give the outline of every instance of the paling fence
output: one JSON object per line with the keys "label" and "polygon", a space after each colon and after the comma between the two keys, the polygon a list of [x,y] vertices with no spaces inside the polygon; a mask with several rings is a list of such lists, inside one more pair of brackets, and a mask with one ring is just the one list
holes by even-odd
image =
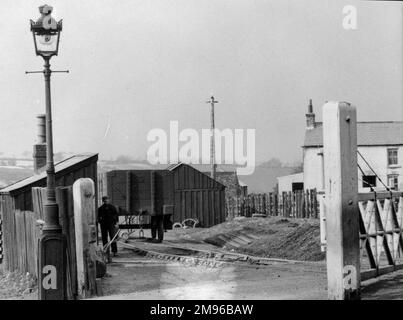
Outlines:
{"label": "paling fence", "polygon": [[[95,257],[93,248],[97,239],[83,239],[85,235],[90,234],[88,226],[88,215],[95,215],[94,207],[90,205],[96,196],[94,188],[89,191],[78,184],[77,188],[82,194],[73,195],[73,186],[56,188],[56,200],[59,206],[59,222],[66,238],[67,250],[67,264],[66,268],[67,280],[67,299],[74,299],[91,296],[97,293],[95,277]],[[7,198],[1,202],[2,221],[4,266],[5,271],[24,273],[28,272],[38,278],[38,241],[41,235],[41,225],[40,220],[44,219],[43,206],[46,200],[46,188],[34,187],[32,191],[33,211],[22,211],[15,208],[11,198]],[[76,224],[77,216],[82,216],[84,221],[84,230],[78,229]],[[77,238],[81,244],[79,249],[77,245]],[[80,270],[77,268],[81,265]]]}
{"label": "paling fence", "polygon": [[305,190],[300,190],[292,192],[284,192],[281,194],[273,193],[266,193],[250,194],[247,196],[238,196],[226,199],[227,218],[230,220],[239,216],[251,217],[254,215],[259,214],[269,216],[278,216],[288,218],[319,218],[319,203],[316,189]]}
{"label": "paling fence", "polygon": [[[46,198],[46,188],[32,187],[33,211],[23,211],[15,209],[11,199],[7,199],[2,203],[3,223],[3,231],[5,264],[4,269],[7,271],[17,271],[21,273],[29,273],[37,277],[38,273],[38,241],[41,234],[41,228],[38,220],[44,220],[43,206]],[[76,278],[76,274],[74,222],[72,187],[56,187],[56,199],[59,205],[59,221],[62,227],[63,232],[66,236],[67,240],[68,259],[68,289],[67,293],[69,298],[72,298],[77,290],[75,281],[70,280]]]}

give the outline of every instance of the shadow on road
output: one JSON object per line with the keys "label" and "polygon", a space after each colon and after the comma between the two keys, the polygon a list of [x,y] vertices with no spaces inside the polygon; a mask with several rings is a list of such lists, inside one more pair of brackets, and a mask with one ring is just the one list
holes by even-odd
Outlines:
{"label": "shadow on road", "polygon": [[399,300],[403,299],[403,293],[402,289],[403,285],[403,270],[395,272],[382,276],[377,279],[369,280],[363,287],[361,296],[363,300]]}

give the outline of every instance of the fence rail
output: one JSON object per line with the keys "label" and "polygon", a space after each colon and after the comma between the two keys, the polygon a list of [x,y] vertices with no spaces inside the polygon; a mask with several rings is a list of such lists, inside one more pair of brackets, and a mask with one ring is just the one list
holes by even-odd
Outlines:
{"label": "fence rail", "polygon": [[317,192],[315,188],[310,190],[289,192],[283,192],[280,196],[276,193],[270,193],[250,194],[244,197],[242,196],[233,197],[226,200],[227,219],[233,219],[234,217],[241,216],[250,217],[255,214],[260,214],[268,216],[277,216],[289,218],[319,218],[319,203],[317,197]]}

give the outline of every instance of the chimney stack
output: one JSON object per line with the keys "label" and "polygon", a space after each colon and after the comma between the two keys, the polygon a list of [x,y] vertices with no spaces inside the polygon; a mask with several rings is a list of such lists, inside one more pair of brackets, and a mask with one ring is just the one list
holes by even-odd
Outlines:
{"label": "chimney stack", "polygon": [[43,114],[38,114],[37,117],[37,143],[33,147],[34,169],[34,173],[37,174],[41,173],[45,169],[46,165],[46,116]]}
{"label": "chimney stack", "polygon": [[315,128],[315,115],[313,111],[312,99],[310,99],[308,108],[308,112],[306,115],[306,129],[310,130]]}

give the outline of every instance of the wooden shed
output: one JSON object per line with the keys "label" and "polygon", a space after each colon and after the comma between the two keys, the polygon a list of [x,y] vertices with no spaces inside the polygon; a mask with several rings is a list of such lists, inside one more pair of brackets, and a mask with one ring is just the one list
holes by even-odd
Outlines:
{"label": "wooden shed", "polygon": [[[10,185],[0,190],[0,224],[2,231],[0,240],[0,264],[4,255],[9,255],[13,246],[13,252],[20,252],[20,248],[15,248],[18,242],[19,246],[31,247],[37,244],[28,243],[31,235],[35,230],[35,225],[33,215],[33,208],[32,187],[46,187],[46,171],[34,175]],[[98,154],[82,154],[73,156],[60,162],[55,165],[56,179],[56,187],[71,186],[78,178],[92,178],[97,188],[97,168]],[[21,269],[20,271],[24,272],[21,263],[11,263],[14,259],[9,257],[7,265],[5,269],[12,271],[16,269]],[[28,227],[28,220],[30,225]]]}
{"label": "wooden shed", "polygon": [[[104,187],[102,191],[103,195],[107,194],[110,198],[112,203],[117,206],[122,210],[134,214],[140,210],[151,210],[152,189],[155,194],[157,206],[157,211],[161,209],[163,205],[174,205],[173,223],[182,221],[188,218],[198,218],[201,227],[209,227],[224,222],[226,218],[225,205],[225,186],[211,178],[207,175],[188,165],[180,163],[162,168],[157,166],[155,170],[113,170],[106,173]],[[152,183],[150,179],[155,175],[155,188],[151,187]]]}

